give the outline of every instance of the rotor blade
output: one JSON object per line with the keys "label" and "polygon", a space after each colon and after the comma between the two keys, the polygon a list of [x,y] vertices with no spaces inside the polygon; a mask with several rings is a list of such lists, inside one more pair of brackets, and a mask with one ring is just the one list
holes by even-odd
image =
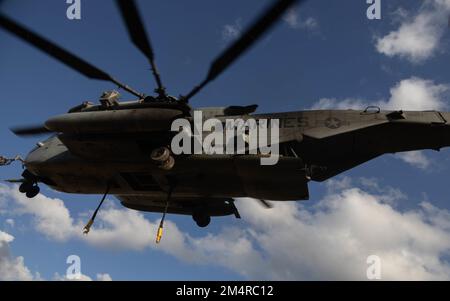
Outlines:
{"label": "rotor blade", "polygon": [[200,85],[195,87],[189,94],[182,98],[183,101],[187,102],[205,86],[219,75],[247,50],[266,32],[276,23],[287,10],[290,7],[295,3],[304,0],[275,0],[275,3],[251,26],[249,28],[244,34],[218,57],[213,62],[205,80]]}
{"label": "rotor blade", "polygon": [[134,95],[139,97],[143,97],[143,95],[135,91],[129,87],[119,82],[108,74],[94,66],[55,44],[12,20],[4,15],[0,14],[0,27],[1,27],[42,51],[89,78],[110,81]]}
{"label": "rotor blade", "polygon": [[273,208],[273,205],[269,202],[265,200],[260,199],[256,199],[261,205],[267,209],[269,209]]}
{"label": "rotor blade", "polygon": [[[23,183],[27,180],[23,179],[6,179],[2,181],[12,184]],[[0,1],[1,3],[1,0]]]}
{"label": "rotor blade", "polygon": [[31,136],[42,135],[52,133],[52,131],[48,130],[45,126],[41,125],[37,125],[35,126],[19,127],[11,128],[11,130],[15,135],[23,137],[27,136]]}
{"label": "rotor blade", "polygon": [[151,43],[151,41],[146,31],[139,13],[138,9],[134,0],[115,0],[118,6],[132,41],[137,48],[147,57],[150,63],[152,71],[154,76],[160,93],[164,93],[164,88],[155,62],[155,58],[153,49]]}

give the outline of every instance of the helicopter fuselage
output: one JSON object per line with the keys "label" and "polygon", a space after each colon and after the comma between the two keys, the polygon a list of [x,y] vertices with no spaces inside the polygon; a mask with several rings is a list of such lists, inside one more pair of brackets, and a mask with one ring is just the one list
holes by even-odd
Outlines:
{"label": "helicopter fuselage", "polygon": [[[104,194],[106,184],[111,182],[110,193],[121,196],[137,196],[151,200],[164,199],[170,181],[175,182],[173,197],[178,199],[251,197],[267,200],[304,200],[309,198],[307,183],[311,180],[322,181],[383,154],[425,149],[439,149],[450,145],[450,125],[446,123],[450,118],[450,113],[431,111],[393,111],[320,110],[282,113],[234,116],[235,118],[280,119],[280,155],[278,163],[272,166],[261,166],[260,155],[184,155],[175,157],[175,165],[169,170],[162,170],[151,161],[150,154],[153,149],[165,145],[170,145],[170,135],[159,128],[155,131],[118,131],[117,120],[110,125],[115,131],[96,134],[93,126],[87,127],[91,131],[73,130],[68,133],[60,133],[41,143],[25,159],[25,167],[42,182],[59,191],[82,194]],[[129,111],[131,121],[137,115]],[[105,120],[101,131],[107,130]],[[120,113],[127,117],[126,109]],[[71,124],[76,124],[71,116]],[[109,111],[110,115],[118,113]]]}

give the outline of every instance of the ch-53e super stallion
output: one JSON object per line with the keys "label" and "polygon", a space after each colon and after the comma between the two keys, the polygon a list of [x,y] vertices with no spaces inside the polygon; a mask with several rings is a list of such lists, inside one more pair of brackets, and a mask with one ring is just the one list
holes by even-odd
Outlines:
{"label": "ch-53e super stallion", "polygon": [[[161,239],[164,219],[167,213],[191,215],[199,227],[206,227],[213,216],[240,215],[233,201],[235,197],[248,197],[258,199],[265,207],[271,207],[270,201],[308,200],[308,181],[323,181],[383,154],[424,149],[439,149],[450,145],[450,113],[433,111],[385,111],[372,107],[362,110],[325,110],[262,114],[255,114],[257,105],[199,109],[206,118],[231,119],[279,120],[278,161],[275,165],[260,165],[261,154],[211,154],[175,155],[170,146],[175,133],[171,131],[171,123],[182,117],[192,122],[193,112],[189,102],[202,88],[215,79],[270,28],[275,24],[292,4],[303,1],[287,0],[276,1],[233,44],[214,60],[204,81],[184,96],[174,97],[167,94],[156,67],[153,50],[134,1],[116,1],[133,43],[148,58],[157,86],[154,96],[147,96],[120,82],[108,74],[58,46],[0,13],[0,27],[13,34],[90,78],[109,81],[137,97],[136,101],[119,102],[119,93],[112,91],[103,93],[98,106],[87,101],[71,109],[68,113],[48,119],[44,125],[12,129],[18,136],[52,133],[51,137],[37,145],[25,159],[14,158],[22,162],[25,170],[19,180],[21,192],[33,199],[39,192],[39,182],[59,191],[77,194],[102,194],[103,198],[84,230],[88,232],[101,205],[108,194],[114,194],[125,207],[142,211],[163,213],[157,236],[157,243]],[[9,164],[15,160],[1,157],[0,164]]]}

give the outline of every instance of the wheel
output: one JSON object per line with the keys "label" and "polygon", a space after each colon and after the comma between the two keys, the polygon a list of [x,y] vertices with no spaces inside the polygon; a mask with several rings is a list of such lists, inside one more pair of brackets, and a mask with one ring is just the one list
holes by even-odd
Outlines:
{"label": "wheel", "polygon": [[31,199],[32,198],[36,197],[40,192],[40,188],[36,185],[37,186],[33,186],[26,192],[26,196]]}
{"label": "wheel", "polygon": [[210,223],[211,221],[211,217],[207,215],[204,216],[200,219],[196,221],[196,222],[199,227],[203,228],[207,227]]}
{"label": "wheel", "polygon": [[175,164],[175,159],[171,156],[169,156],[169,158],[159,166],[161,169],[166,170],[171,170]]}
{"label": "wheel", "polygon": [[161,147],[153,150],[151,154],[151,159],[157,162],[164,162],[168,160],[170,156],[170,150],[166,147]]}
{"label": "wheel", "polygon": [[24,182],[19,186],[19,190],[21,193],[25,193],[31,189],[32,189],[33,185],[32,183],[28,182]]}
{"label": "wheel", "polygon": [[210,224],[211,220],[211,218],[209,215],[202,213],[201,213],[198,212],[193,214],[193,218],[197,225],[202,228],[206,227]]}

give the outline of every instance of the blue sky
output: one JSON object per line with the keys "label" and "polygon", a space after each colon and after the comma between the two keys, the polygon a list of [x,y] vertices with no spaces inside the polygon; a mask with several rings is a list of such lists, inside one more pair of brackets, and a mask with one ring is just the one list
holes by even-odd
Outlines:
{"label": "blue sky", "polygon": [[[366,256],[379,253],[385,268],[385,279],[450,279],[449,252],[450,248],[449,203],[449,149],[439,153],[428,151],[400,156],[386,155],[352,170],[327,183],[310,183],[311,200],[300,205],[295,203],[279,204],[272,210],[264,211],[248,199],[238,200],[238,206],[244,214],[242,221],[230,217],[213,219],[210,228],[199,230],[189,217],[168,216],[169,224],[161,246],[155,247],[153,242],[159,215],[131,213],[111,197],[89,239],[79,236],[87,213],[95,208],[99,197],[59,194],[45,188],[36,202],[21,199],[11,186],[0,186],[0,249],[9,255],[0,261],[0,271],[20,279],[42,278],[50,280],[66,273],[66,257],[74,253],[82,259],[82,273],[96,280],[97,274],[108,274],[113,280],[288,279],[365,279]],[[260,104],[258,112],[279,112],[314,108],[353,107],[363,109],[365,104],[380,104],[388,108],[415,109],[448,109],[450,77],[448,45],[450,41],[447,19],[450,14],[450,2],[443,0],[416,1],[382,0],[382,20],[368,20],[366,16],[367,4],[360,0],[336,1],[313,0],[288,14],[280,24],[234,65],[193,99],[192,106],[211,106]],[[151,36],[163,81],[171,94],[178,95],[187,92],[204,77],[211,61],[270,1],[191,1],[172,0],[168,1],[138,1],[147,28]],[[37,140],[16,138],[7,128],[19,124],[39,123],[86,100],[96,101],[102,91],[116,88],[111,84],[87,79],[17,39],[0,30],[0,81],[1,85],[0,154],[10,156],[27,153]],[[82,1],[82,19],[71,21],[66,18],[67,5],[64,0],[4,1],[1,11],[105,70],[140,91],[151,93],[154,83],[146,60],[131,44],[114,3],[108,0]],[[21,173],[19,165],[0,168],[0,178],[15,178]],[[392,232],[392,240],[378,233],[381,228]],[[335,253],[313,252],[334,245]],[[124,224],[124,230],[118,229],[118,219]],[[364,229],[364,233],[354,232],[356,228]]]}

